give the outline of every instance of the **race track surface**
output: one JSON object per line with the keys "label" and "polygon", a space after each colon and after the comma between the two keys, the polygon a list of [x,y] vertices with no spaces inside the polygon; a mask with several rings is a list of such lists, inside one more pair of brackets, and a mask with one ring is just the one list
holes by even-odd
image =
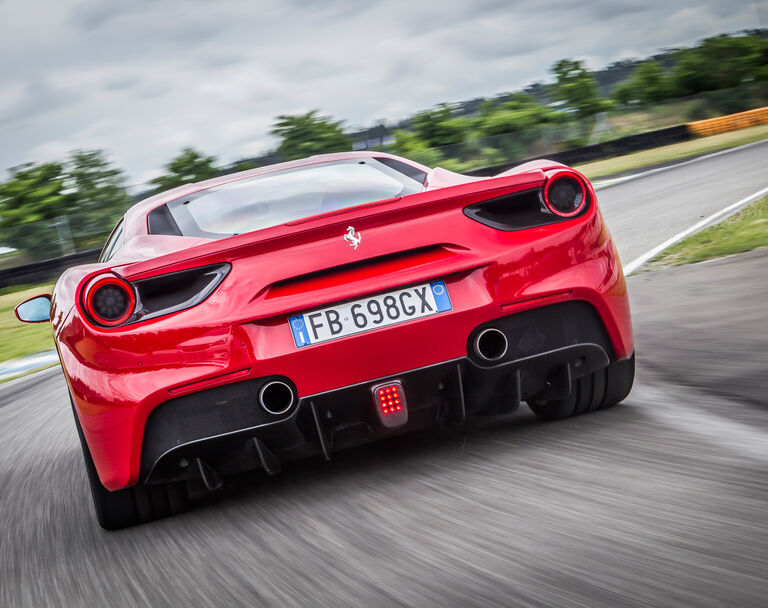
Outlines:
{"label": "race track surface", "polygon": [[[338,454],[331,463],[315,460],[292,464],[277,478],[255,473],[234,479],[221,494],[200,501],[194,510],[176,517],[114,533],[102,532],[93,519],[82,459],[61,373],[55,369],[0,387],[0,606],[519,606],[765,606],[768,595],[768,413],[765,406],[768,311],[767,252],[761,251],[706,264],[642,274],[629,278],[637,337],[639,373],[634,393],[618,408],[555,423],[540,424],[525,406],[507,418],[475,420],[463,428],[405,436]],[[766,146],[759,146],[605,189],[599,196],[624,258],[636,256],[712,212],[768,184],[737,165],[765,165]]]}

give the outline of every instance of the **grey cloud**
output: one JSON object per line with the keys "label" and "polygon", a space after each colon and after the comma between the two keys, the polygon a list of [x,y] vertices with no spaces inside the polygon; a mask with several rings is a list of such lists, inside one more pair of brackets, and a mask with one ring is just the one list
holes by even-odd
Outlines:
{"label": "grey cloud", "polygon": [[325,0],[321,3],[316,0],[287,0],[284,5],[291,10],[294,9],[304,14],[320,19],[330,20],[350,18],[369,11],[372,7],[372,3],[362,2],[355,2],[347,0]]}
{"label": "grey cloud", "polygon": [[142,99],[149,100],[166,95],[173,90],[172,86],[159,82],[153,83],[146,83],[136,90],[136,95]]}
{"label": "grey cloud", "polygon": [[129,89],[134,89],[142,83],[142,79],[137,76],[118,76],[107,79],[102,85],[105,91],[123,91]]}
{"label": "grey cloud", "polygon": [[634,16],[650,9],[648,3],[637,1],[616,2],[612,0],[599,0],[601,1],[591,2],[585,6],[596,20],[607,20],[630,15]]}
{"label": "grey cloud", "polygon": [[177,42],[183,45],[200,43],[214,37],[218,34],[227,29],[224,25],[214,22],[197,22],[199,23],[184,24],[170,28],[162,34],[169,40],[173,42]]}
{"label": "grey cloud", "polygon": [[25,83],[22,88],[22,94],[19,99],[6,107],[4,111],[0,112],[0,127],[15,122],[25,122],[42,114],[62,109],[75,103],[83,97],[79,94],[54,87],[43,81],[37,80]]}
{"label": "grey cloud", "polygon": [[[90,2],[81,5],[75,8],[72,14],[72,19],[78,27],[87,31],[100,28],[122,15],[132,10],[132,2]],[[141,0],[135,0],[135,4],[140,4]]]}
{"label": "grey cloud", "polygon": [[215,55],[200,62],[201,66],[209,69],[216,70],[242,64],[245,60],[244,56],[230,55]]}

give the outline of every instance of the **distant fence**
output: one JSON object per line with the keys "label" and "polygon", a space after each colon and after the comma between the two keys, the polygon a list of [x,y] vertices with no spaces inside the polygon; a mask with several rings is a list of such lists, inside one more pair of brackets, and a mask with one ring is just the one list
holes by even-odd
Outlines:
{"label": "distant fence", "polygon": [[65,256],[0,270],[0,288],[17,285],[40,283],[53,280],[66,269],[73,266],[90,263],[97,262],[101,249],[94,249]]}
{"label": "distant fence", "polygon": [[681,142],[691,139],[693,136],[686,124],[624,137],[609,141],[564,151],[551,153],[467,172],[471,176],[492,176],[528,161],[545,158],[569,165],[573,165],[627,154],[638,151]]}

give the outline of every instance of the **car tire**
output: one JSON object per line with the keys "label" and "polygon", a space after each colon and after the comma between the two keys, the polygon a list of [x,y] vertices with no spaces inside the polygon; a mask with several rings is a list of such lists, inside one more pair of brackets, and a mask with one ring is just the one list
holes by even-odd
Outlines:
{"label": "car tire", "polygon": [[189,498],[185,482],[178,482],[150,485],[138,485],[114,491],[110,491],[101,484],[91,455],[83,434],[81,426],[73,405],[73,413],[82,449],[96,517],[100,526],[107,530],[115,530],[132,526],[179,513],[187,509],[189,504]]}
{"label": "car tire", "polygon": [[574,380],[570,394],[567,398],[548,401],[529,401],[528,405],[538,418],[545,421],[554,421],[590,412],[615,406],[628,396],[633,385],[635,373],[635,357],[634,352],[631,358],[613,363],[606,367],[593,373]]}

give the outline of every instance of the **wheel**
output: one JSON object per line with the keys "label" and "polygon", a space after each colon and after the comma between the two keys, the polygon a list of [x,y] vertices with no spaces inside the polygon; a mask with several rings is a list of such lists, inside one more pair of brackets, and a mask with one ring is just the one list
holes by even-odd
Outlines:
{"label": "wheel", "polygon": [[73,413],[82,449],[96,517],[101,527],[108,530],[114,530],[132,526],[182,512],[187,509],[189,501],[185,482],[177,482],[153,485],[139,485],[111,492],[101,484],[73,404]]}
{"label": "wheel", "polygon": [[626,360],[615,362],[605,368],[583,377],[574,380],[571,391],[569,396],[563,399],[548,401],[529,401],[528,405],[537,417],[542,420],[549,421],[557,420],[614,406],[627,397],[633,385],[635,373],[635,356],[633,352],[632,357]]}

